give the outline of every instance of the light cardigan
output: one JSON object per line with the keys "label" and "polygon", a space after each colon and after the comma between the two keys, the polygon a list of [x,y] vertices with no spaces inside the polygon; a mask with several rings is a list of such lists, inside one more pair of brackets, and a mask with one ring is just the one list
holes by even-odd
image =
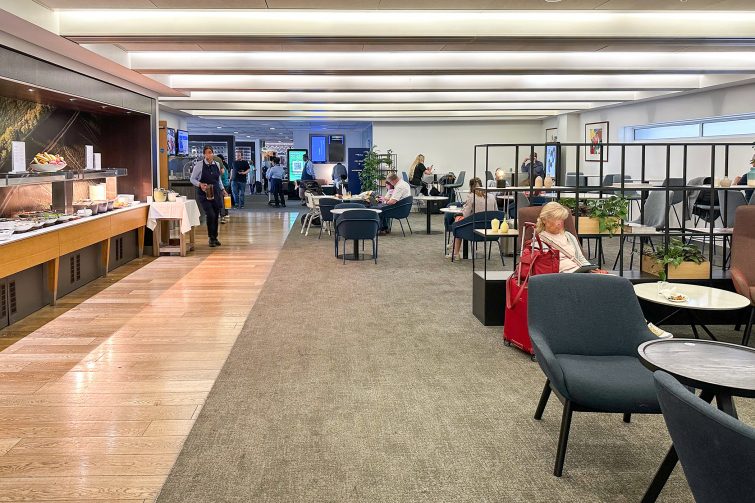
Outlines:
{"label": "light cardigan", "polygon": [[[564,250],[575,259],[573,260],[562,252],[560,253],[559,272],[573,272],[578,269],[581,265],[590,265],[590,262],[586,260],[576,237],[567,231],[562,234],[555,235],[542,230],[539,235],[543,243],[543,249],[555,249],[561,251],[559,248]],[[554,243],[556,246],[551,247],[549,243]]]}

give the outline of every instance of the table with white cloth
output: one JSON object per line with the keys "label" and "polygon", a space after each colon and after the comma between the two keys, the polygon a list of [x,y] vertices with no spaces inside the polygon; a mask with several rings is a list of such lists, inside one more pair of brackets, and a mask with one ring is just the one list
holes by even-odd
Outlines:
{"label": "table with white cloth", "polygon": [[[194,227],[200,226],[200,213],[196,200],[188,199],[184,201],[166,202],[151,202],[147,220],[147,227],[153,231],[153,256],[158,256],[162,253],[168,254],[178,252],[181,256],[185,256],[187,252],[194,249],[195,238]],[[177,224],[179,237],[177,246],[170,244],[170,224]],[[164,233],[169,240],[165,243],[161,240]]]}

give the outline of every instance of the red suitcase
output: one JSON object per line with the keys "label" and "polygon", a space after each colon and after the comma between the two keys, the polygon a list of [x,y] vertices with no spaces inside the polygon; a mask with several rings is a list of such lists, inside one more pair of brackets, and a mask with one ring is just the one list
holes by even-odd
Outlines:
{"label": "red suitcase", "polygon": [[[538,236],[534,233],[534,239],[526,245],[522,243],[521,259],[516,269],[506,282],[506,306],[504,322],[503,339],[507,345],[513,345],[533,356],[534,360],[534,354],[528,330],[528,293],[527,286],[530,277],[537,274],[559,273],[559,250],[542,251],[542,246]],[[533,241],[537,241],[539,246],[536,250]]]}

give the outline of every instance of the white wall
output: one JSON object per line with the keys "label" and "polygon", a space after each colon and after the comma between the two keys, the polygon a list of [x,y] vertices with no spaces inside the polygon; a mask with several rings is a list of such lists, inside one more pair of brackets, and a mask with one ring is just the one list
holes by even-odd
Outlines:
{"label": "white wall", "polygon": [[163,120],[167,122],[167,127],[175,129],[188,130],[187,117],[185,117],[158,109],[158,121]]}
{"label": "white wall", "polygon": [[[490,122],[486,121],[468,122],[447,121],[443,122],[373,122],[373,143],[382,153],[390,149],[397,155],[397,172],[408,171],[417,154],[424,154],[426,166],[434,165],[435,173],[444,174],[450,171],[457,173],[465,169],[469,180],[474,168],[474,157],[475,145],[500,143],[530,143],[544,139],[541,121],[528,121]],[[517,166],[526,155],[521,153],[517,161],[514,149],[490,148],[488,168],[492,171],[500,167],[508,170]],[[478,177],[484,176],[485,154],[484,149],[478,149],[477,164]]]}
{"label": "white wall", "polygon": [[[576,114],[570,114],[543,121],[542,134],[538,137],[543,137],[545,128],[559,126],[559,139],[564,142],[585,142],[585,123],[609,121],[609,138],[611,142],[633,142],[630,127],[687,120],[755,113],[755,84],[744,85],[608,108]],[[690,146],[687,155],[687,180],[696,177],[711,176],[711,146]],[[661,147],[646,147],[646,179],[665,179],[666,149]],[[740,175],[748,170],[753,151],[749,146],[737,146],[729,149],[729,178]],[[639,146],[626,149],[626,172],[634,178],[639,178],[641,173],[641,150]],[[748,136],[669,140],[668,143],[698,143],[753,142],[755,138]],[[683,177],[683,151],[681,147],[673,147],[671,151],[671,177]],[[620,148],[611,148],[608,161],[604,168],[604,173],[618,173],[620,169]],[[724,177],[725,152],[723,148],[718,148],[716,156],[716,168],[714,178]],[[599,163],[585,161],[582,153],[581,169],[588,174],[598,174]],[[577,116],[579,120],[568,123],[579,127],[562,130],[562,120]],[[574,171],[574,162],[567,162],[567,171]]]}

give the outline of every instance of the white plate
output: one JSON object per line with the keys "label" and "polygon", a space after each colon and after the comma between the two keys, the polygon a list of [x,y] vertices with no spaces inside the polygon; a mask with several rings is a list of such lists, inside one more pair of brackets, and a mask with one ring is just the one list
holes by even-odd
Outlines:
{"label": "white plate", "polygon": [[690,299],[685,295],[683,299],[678,299],[666,298],[671,302],[678,302],[676,303],[686,302]]}
{"label": "white plate", "polygon": [[62,170],[68,165],[65,162],[60,164],[39,164],[33,163],[28,166],[31,171],[42,172],[56,172]]}

